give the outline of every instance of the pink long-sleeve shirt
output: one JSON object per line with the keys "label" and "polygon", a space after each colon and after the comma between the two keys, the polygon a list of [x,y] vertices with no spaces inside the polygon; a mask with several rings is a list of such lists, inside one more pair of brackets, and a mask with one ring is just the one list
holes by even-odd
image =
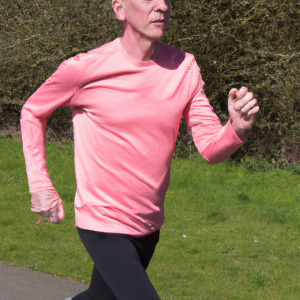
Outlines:
{"label": "pink long-sleeve shirt", "polygon": [[170,167],[181,115],[183,114],[200,154],[210,163],[219,163],[236,151],[242,143],[229,121],[223,128],[203,92],[203,83],[196,61],[192,55],[160,43],[155,44],[159,54],[156,60],[144,62],[135,61],[124,52],[119,37],[117,39],[85,54],[81,54],[62,63],[57,70],[26,102],[21,112],[21,127],[24,152],[30,192],[53,188],[46,169],[44,148],[46,123],[55,108],[66,106],[73,107],[75,162],[77,189],[75,197],[75,225],[83,229],[140,236],[146,235],[160,228],[164,221],[164,201],[170,178]]}

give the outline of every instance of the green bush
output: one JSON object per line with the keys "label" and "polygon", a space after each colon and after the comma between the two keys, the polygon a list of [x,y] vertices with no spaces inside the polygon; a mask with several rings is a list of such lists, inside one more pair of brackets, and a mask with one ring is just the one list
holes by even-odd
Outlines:
{"label": "green bush", "polygon": [[[261,155],[275,166],[279,164],[296,163],[300,162],[300,154],[298,147],[300,136],[299,106],[300,102],[300,51],[299,46],[300,2],[292,0],[250,0],[246,1],[238,0],[178,0],[173,2],[173,11],[168,31],[161,41],[195,55],[205,82],[205,91],[223,124],[228,119],[227,106],[228,91],[234,87],[247,86],[259,101],[260,111],[257,121],[246,144],[235,154],[234,159],[239,160],[245,155],[252,159]],[[0,78],[0,122],[18,123],[18,114],[24,102],[56,68],[60,62],[76,52],[85,52],[102,44],[112,40],[121,34],[121,29],[112,12],[109,1],[79,0],[66,1],[52,0],[13,0],[2,3],[0,10],[1,25],[0,56],[1,71]],[[65,108],[55,113],[49,123],[53,138],[60,139],[70,137],[70,111]],[[191,156],[194,150],[191,138],[187,132],[185,123],[181,121],[180,132],[174,156]]]}

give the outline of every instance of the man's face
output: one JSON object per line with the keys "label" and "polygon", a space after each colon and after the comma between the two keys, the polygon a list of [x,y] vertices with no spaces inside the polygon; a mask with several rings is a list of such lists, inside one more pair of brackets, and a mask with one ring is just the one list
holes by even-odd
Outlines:
{"label": "man's face", "polygon": [[120,10],[121,14],[121,20],[116,13],[118,19],[124,23],[125,31],[129,31],[134,34],[145,37],[148,40],[153,42],[163,36],[166,30],[167,26],[169,22],[171,11],[171,0],[121,0],[122,9]]}

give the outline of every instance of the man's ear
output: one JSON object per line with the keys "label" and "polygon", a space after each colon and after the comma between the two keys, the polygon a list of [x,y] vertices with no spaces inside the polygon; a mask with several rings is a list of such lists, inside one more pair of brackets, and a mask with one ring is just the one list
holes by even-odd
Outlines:
{"label": "man's ear", "polygon": [[112,5],[112,7],[114,11],[115,15],[118,20],[122,22],[125,21],[126,17],[125,16],[124,2],[121,0],[113,0]]}

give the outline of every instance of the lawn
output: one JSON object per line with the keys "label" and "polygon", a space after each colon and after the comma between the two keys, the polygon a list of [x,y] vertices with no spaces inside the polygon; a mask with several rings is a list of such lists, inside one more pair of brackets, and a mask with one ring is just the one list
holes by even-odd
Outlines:
{"label": "lawn", "polygon": [[[299,299],[300,289],[300,237],[299,206],[300,184],[299,176],[288,171],[279,169],[262,172],[249,171],[227,162],[217,165],[209,165],[198,155],[194,160],[173,160],[171,172],[171,184],[166,197],[166,220],[161,232],[161,238],[154,256],[148,269],[149,276],[162,299],[211,300],[248,299]],[[30,204],[24,160],[20,142],[1,138],[0,143],[0,260],[58,276],[88,282],[90,278],[92,263],[78,237],[74,224],[74,215],[73,200],[76,188],[73,161],[73,143],[68,143],[61,147],[55,143],[47,145],[46,150],[48,172],[64,203],[65,219],[59,226],[45,222],[41,225],[35,223],[42,218],[30,211]]]}

